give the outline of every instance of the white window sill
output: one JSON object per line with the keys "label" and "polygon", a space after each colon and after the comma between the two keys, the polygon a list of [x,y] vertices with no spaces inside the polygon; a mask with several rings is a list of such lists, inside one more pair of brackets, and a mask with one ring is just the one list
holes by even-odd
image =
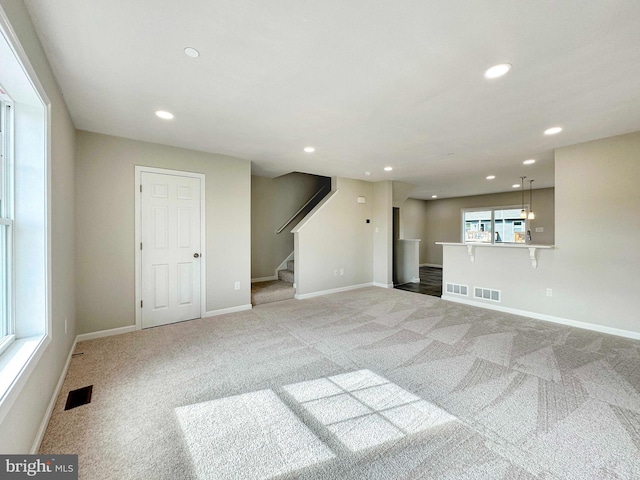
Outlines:
{"label": "white window sill", "polygon": [[21,391],[50,341],[50,337],[45,335],[39,335],[37,336],[15,340],[7,350],[0,355],[0,424],[4,419]]}
{"label": "white window sill", "polygon": [[15,335],[11,335],[5,336],[0,342],[0,359],[2,358],[2,354],[12,345],[15,339]]}

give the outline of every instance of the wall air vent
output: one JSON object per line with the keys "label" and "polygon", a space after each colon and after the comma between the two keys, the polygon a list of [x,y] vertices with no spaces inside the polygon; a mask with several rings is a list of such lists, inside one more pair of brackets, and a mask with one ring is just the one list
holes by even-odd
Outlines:
{"label": "wall air vent", "polygon": [[501,291],[479,287],[474,287],[474,297],[476,298],[493,301],[497,302],[501,302]]}
{"label": "wall air vent", "polygon": [[466,296],[468,296],[468,286],[464,285],[456,284],[447,282],[446,285],[446,293],[451,294]]}

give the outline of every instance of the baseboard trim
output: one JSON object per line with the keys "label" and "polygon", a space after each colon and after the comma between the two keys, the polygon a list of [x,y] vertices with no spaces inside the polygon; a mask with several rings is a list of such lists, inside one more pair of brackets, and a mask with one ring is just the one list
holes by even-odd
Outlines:
{"label": "baseboard trim", "polygon": [[373,286],[372,282],[360,284],[343,287],[332,289],[314,292],[305,294],[296,294],[295,298],[299,300],[305,299],[337,293],[358,289]]}
{"label": "baseboard trim", "polygon": [[266,277],[251,278],[251,283],[254,283],[268,281],[276,280],[277,278],[277,276],[270,276]]}
{"label": "baseboard trim", "polygon": [[443,265],[438,264],[424,263],[423,264],[419,264],[419,267],[431,267],[443,269]]}
{"label": "baseboard trim", "polygon": [[[78,335],[76,338],[76,342],[89,340],[132,332],[136,330],[136,326],[128,326],[126,327],[122,327]],[[249,310],[253,307],[250,304],[249,304],[221,309],[205,312],[203,317],[208,317],[215,316],[242,311]]]}
{"label": "baseboard trim", "polygon": [[443,293],[442,299],[448,301],[465,304],[482,308],[504,312],[540,320],[574,327],[633,339],[640,340],[640,332],[636,332],[574,320],[528,311],[496,305],[488,304],[456,297],[449,295]]}
{"label": "baseboard trim", "polygon": [[71,347],[65,364],[61,372],[60,376],[50,400],[31,448],[30,454],[37,454],[50,420],[57,400],[65,380],[76,345],[78,341],[78,337],[77,336]]}
{"label": "baseboard trim", "polygon": [[220,309],[206,312],[203,318],[208,317],[216,316],[243,311],[252,310],[252,304],[246,304],[238,306]]}
{"label": "baseboard trim", "polygon": [[387,284],[385,284],[377,282],[373,282],[373,286],[379,287],[382,288],[387,288],[387,289],[395,287],[393,283]]}
{"label": "baseboard trim", "polygon": [[76,342],[78,342],[111,336],[132,332],[136,330],[136,325],[130,326],[122,327],[94,332],[83,334],[81,334],[76,337]]}

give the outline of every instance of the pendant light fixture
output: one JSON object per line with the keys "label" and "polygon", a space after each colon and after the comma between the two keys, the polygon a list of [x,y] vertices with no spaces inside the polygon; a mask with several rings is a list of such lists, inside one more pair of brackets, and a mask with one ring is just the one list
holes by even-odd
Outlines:
{"label": "pendant light fixture", "polygon": [[521,176],[521,182],[522,202],[522,208],[520,214],[520,218],[526,219],[527,217],[527,211],[525,210],[524,203],[524,181],[526,177],[527,176]]}
{"label": "pendant light fixture", "polygon": [[530,180],[529,198],[530,202],[529,208],[528,219],[531,220],[535,219],[535,214],[532,208],[532,184],[534,180]]}

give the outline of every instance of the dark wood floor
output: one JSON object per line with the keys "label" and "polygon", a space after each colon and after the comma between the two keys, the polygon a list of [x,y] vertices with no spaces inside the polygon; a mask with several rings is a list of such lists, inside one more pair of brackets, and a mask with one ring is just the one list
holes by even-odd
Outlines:
{"label": "dark wood floor", "polygon": [[442,269],[434,267],[420,267],[419,271],[420,279],[420,283],[411,283],[395,286],[394,288],[427,295],[441,297],[442,295]]}

